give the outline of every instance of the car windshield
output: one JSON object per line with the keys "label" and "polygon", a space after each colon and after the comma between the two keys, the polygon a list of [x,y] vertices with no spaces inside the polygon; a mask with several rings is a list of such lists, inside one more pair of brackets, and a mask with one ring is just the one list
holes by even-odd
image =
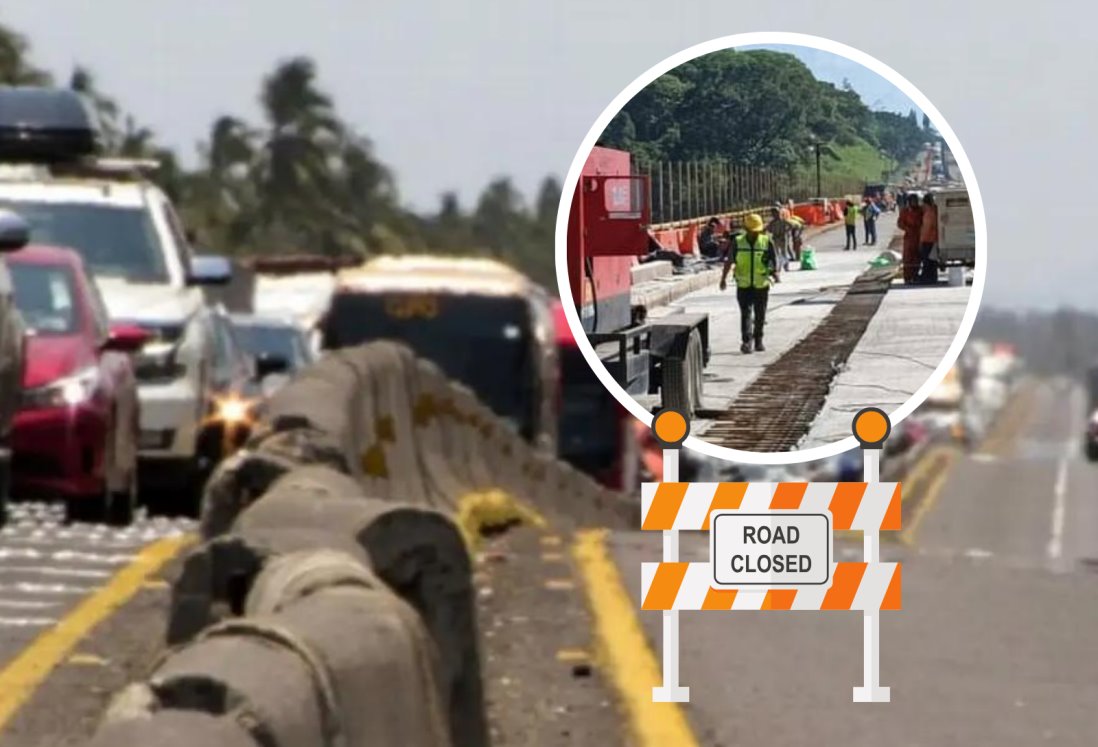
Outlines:
{"label": "car windshield", "polygon": [[65,335],[74,333],[78,326],[73,279],[70,269],[63,267],[17,263],[11,262],[9,267],[14,289],[15,302],[27,328],[35,335]]}
{"label": "car windshield", "polygon": [[353,294],[335,295],[325,322],[323,332],[325,350],[346,347],[386,339],[407,344],[420,356],[433,361],[451,378],[465,384],[495,413],[511,421],[527,439],[533,436],[536,406],[533,394],[537,391],[533,363],[530,313],[524,298],[447,294],[429,295],[400,293],[390,294]]}
{"label": "car windshield", "polygon": [[31,225],[31,243],[71,248],[79,252],[93,274],[121,278],[133,282],[157,283],[169,280],[160,242],[148,211],[141,207],[119,207],[110,205],[0,200],[0,206],[17,212]]}
{"label": "car windshield", "polygon": [[292,371],[296,371],[308,363],[308,351],[301,335],[295,328],[279,325],[268,325],[248,323],[234,323],[234,332],[237,339],[246,352],[254,356],[273,355],[286,361]]}

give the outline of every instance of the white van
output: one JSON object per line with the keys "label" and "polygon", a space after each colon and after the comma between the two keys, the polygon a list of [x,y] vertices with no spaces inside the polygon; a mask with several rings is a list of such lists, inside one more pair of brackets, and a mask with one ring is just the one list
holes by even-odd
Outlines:
{"label": "white van", "polygon": [[975,266],[975,232],[973,215],[968,193],[966,189],[943,189],[934,193],[938,209],[938,261],[941,266],[961,265],[971,268]]}

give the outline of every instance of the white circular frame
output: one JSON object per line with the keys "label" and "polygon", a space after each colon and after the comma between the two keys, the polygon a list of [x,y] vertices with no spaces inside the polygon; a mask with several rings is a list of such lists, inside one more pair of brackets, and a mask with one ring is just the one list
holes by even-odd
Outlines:
{"label": "white circular frame", "polygon": [[[582,142],[565,179],[558,209],[555,236],[557,280],[566,317],[580,350],[604,386],[627,411],[650,427],[653,416],[620,386],[600,361],[584,330],[572,296],[568,279],[567,256],[568,221],[572,198],[587,158],[604,130],[613,118],[638,92],[662,75],[695,58],[724,49],[753,45],[792,44],[830,52],[858,63],[882,76],[908,96],[930,119],[949,147],[959,167],[970,198],[975,227],[976,263],[970,299],[956,336],[941,362],[924,383],[909,399],[889,416],[894,427],[913,412],[942,380],[958,358],[969,336],[981,302],[986,277],[987,233],[983,202],[970,162],[955,134],[933,104],[912,84],[894,70],[866,53],[841,43],[817,36],[787,32],[752,32],[722,37],[698,44],[671,56],[646,71],[622,91],[599,116]],[[751,452],[714,445],[692,435],[683,442],[685,446],[708,456],[750,464],[774,465],[799,463],[833,457],[859,445],[852,435],[832,444],[792,452]]]}

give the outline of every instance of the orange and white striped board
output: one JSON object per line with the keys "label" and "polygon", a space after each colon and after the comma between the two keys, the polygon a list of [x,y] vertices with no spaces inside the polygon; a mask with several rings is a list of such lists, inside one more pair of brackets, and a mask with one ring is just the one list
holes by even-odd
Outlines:
{"label": "orange and white striped board", "polygon": [[811,513],[831,513],[833,530],[899,530],[901,526],[901,487],[899,483],[875,483],[853,482],[829,483],[788,482],[776,483],[703,483],[664,482],[642,484],[642,530],[709,530],[712,512],[723,510],[736,510],[762,512],[773,510],[796,510]]}
{"label": "orange and white striped board", "polygon": [[829,586],[792,589],[727,589],[711,587],[712,573],[708,562],[651,562],[642,564],[642,610],[901,610],[902,567],[899,563],[838,562],[832,565],[832,581]]}

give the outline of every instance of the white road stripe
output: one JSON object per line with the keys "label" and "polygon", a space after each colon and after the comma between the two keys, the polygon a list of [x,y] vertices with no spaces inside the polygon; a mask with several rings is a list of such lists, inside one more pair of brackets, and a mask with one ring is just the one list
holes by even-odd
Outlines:
{"label": "white road stripe", "polygon": [[0,617],[0,627],[42,627],[55,625],[56,621],[54,618],[44,617],[25,618],[11,617]]}
{"label": "white road stripe", "polygon": [[60,604],[56,601],[36,600],[0,599],[0,609],[36,609],[38,610],[56,607]]}
{"label": "white road stripe", "polygon": [[48,566],[10,566],[0,565],[0,574],[34,574],[48,576],[69,576],[79,578],[108,578],[112,575],[111,571],[103,570],[89,569],[64,568]]}
{"label": "white road stripe", "polygon": [[37,560],[49,560],[59,562],[69,562],[73,561],[82,563],[116,565],[131,562],[134,556],[130,554],[107,554],[69,550],[56,550],[52,552],[45,552],[32,548],[14,548],[0,547],[0,560],[8,559]]}
{"label": "white road stripe", "polygon": [[1051,561],[1059,560],[1062,554],[1062,540],[1065,521],[1065,512],[1067,485],[1068,459],[1066,455],[1059,462],[1057,475],[1054,487],[1054,505],[1051,523],[1051,537],[1048,544],[1047,553]]}
{"label": "white road stripe", "polygon": [[34,595],[62,595],[66,594],[79,595],[91,593],[97,587],[87,586],[76,586],[58,583],[52,584],[46,584],[30,582],[20,582],[11,584],[0,584],[0,592],[13,592]]}

